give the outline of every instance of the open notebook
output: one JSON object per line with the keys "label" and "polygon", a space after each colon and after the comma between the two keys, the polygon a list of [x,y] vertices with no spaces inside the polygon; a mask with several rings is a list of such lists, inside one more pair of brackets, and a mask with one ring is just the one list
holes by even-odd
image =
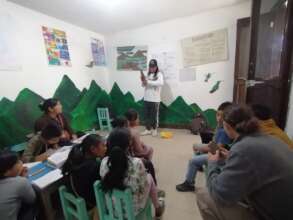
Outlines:
{"label": "open notebook", "polygon": [[40,188],[44,188],[49,185],[62,178],[63,177],[62,173],[60,169],[56,169],[39,178],[31,182],[36,185]]}
{"label": "open notebook", "polygon": [[57,168],[61,168],[67,159],[70,151],[71,151],[72,147],[73,146],[65,146],[59,149],[47,159],[48,163],[49,163],[55,167]]}
{"label": "open notebook", "polygon": [[27,168],[28,166],[28,178],[31,183],[37,186],[42,189],[58,180],[62,178],[62,173],[60,169],[56,169],[56,168],[50,165],[46,162],[36,162],[38,163],[26,164],[25,165]]}

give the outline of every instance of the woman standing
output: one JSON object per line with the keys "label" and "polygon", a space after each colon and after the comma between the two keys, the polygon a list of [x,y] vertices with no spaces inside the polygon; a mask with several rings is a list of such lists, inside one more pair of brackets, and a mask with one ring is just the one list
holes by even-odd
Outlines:
{"label": "woman standing", "polygon": [[159,70],[157,62],[155,59],[151,59],[149,63],[149,69],[147,75],[144,75],[143,71],[141,69],[141,77],[142,85],[145,89],[144,94],[144,101],[145,119],[146,129],[145,131],[140,134],[142,135],[148,135],[157,136],[157,129],[159,121],[159,107],[161,100],[161,88],[164,84],[163,77],[162,73]]}

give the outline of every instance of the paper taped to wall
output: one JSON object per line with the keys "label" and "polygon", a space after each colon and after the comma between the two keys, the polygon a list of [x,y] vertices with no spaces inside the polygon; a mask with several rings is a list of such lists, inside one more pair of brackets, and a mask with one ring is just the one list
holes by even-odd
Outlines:
{"label": "paper taped to wall", "polygon": [[158,65],[161,72],[163,73],[164,79],[166,81],[178,80],[177,74],[176,61],[176,52],[172,51],[163,51],[165,52],[161,52],[153,53],[151,57],[153,58],[151,59],[155,59],[158,61]]}
{"label": "paper taped to wall", "polygon": [[183,68],[185,69],[181,69],[180,72],[179,76],[180,82],[185,82],[196,81],[196,72],[195,68]]}
{"label": "paper taped to wall", "polygon": [[18,46],[16,32],[17,34],[17,22],[13,19],[14,18],[2,10],[0,10],[0,55],[0,71],[2,70],[13,71],[20,71],[22,67],[21,68],[20,58],[19,56],[20,52]]}
{"label": "paper taped to wall", "polygon": [[227,60],[228,58],[228,29],[223,29],[201,35],[196,36],[184,39],[181,42],[182,49],[183,55],[183,62],[185,67],[194,66]]}

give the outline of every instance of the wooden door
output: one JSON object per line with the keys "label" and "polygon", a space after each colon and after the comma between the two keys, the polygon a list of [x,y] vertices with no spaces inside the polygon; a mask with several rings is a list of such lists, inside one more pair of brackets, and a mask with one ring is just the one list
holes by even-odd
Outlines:
{"label": "wooden door", "polygon": [[[248,69],[247,74],[243,79],[241,84],[239,80],[242,76],[239,72],[239,64],[236,62],[235,75],[236,82],[235,85],[234,97],[236,102],[244,102],[249,104],[256,103],[263,104],[269,107],[272,111],[274,118],[280,127],[285,128],[286,116],[288,108],[288,98],[290,84],[289,78],[290,76],[289,71],[292,47],[290,43],[293,39],[289,39],[292,27],[287,26],[291,21],[291,10],[292,2],[280,0],[271,1],[265,0],[254,0],[253,3],[251,21],[249,24],[249,45],[244,48],[241,52],[238,48],[238,53],[247,54],[247,47],[249,48],[249,61],[246,68]],[[236,94],[241,94],[238,89],[242,89],[243,98],[238,98]],[[240,55],[240,59],[236,52],[236,59],[240,62],[244,62]],[[247,26],[245,26],[245,32],[247,34]],[[243,31],[238,30],[238,33],[244,33]],[[237,43],[242,44],[243,40]],[[244,29],[240,25],[239,29]]]}

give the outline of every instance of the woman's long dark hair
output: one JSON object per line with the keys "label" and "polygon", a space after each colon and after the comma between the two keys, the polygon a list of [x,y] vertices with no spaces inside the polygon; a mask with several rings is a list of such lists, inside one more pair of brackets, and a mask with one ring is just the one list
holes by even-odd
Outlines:
{"label": "woman's long dark hair", "polygon": [[39,106],[40,110],[46,113],[50,112],[49,111],[49,108],[53,108],[58,104],[59,100],[55,98],[49,98],[51,99],[47,99],[40,103]]}
{"label": "woman's long dark hair", "polygon": [[128,151],[130,143],[130,131],[126,128],[115,128],[110,134],[108,138],[108,158],[107,165],[109,169],[108,173],[105,176],[102,181],[102,189],[105,191],[110,191],[115,188],[117,189],[124,190],[126,186],[124,184],[124,180],[126,176],[128,168]]}
{"label": "woman's long dark hair", "polygon": [[224,111],[224,121],[234,128],[240,135],[249,135],[255,133],[259,131],[259,127],[257,119],[255,118],[253,113],[251,109],[247,106],[237,105],[233,105],[229,107]]}
{"label": "woman's long dark hair", "polygon": [[[149,63],[149,67],[152,65],[155,65],[157,68],[155,73],[154,74],[154,78],[156,78],[159,71],[158,64],[157,60],[155,59],[151,59]],[[148,70],[148,76],[151,74],[150,69],[150,67]]]}
{"label": "woman's long dark hair", "polygon": [[81,144],[75,145],[70,152],[66,161],[63,166],[62,171],[63,175],[67,175],[71,173],[76,169],[83,163],[86,158],[86,156],[91,154],[91,147],[99,145],[103,141],[101,136],[94,134],[90,134],[83,140]]}

